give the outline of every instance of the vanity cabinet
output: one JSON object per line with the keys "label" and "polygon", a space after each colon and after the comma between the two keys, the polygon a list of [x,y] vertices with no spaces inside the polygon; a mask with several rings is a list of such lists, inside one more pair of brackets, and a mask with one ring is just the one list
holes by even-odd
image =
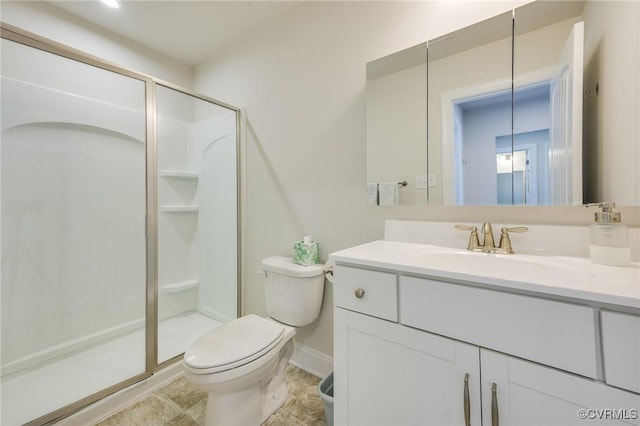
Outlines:
{"label": "vanity cabinet", "polygon": [[640,316],[604,311],[601,318],[602,324],[603,353],[604,361],[604,370],[607,383],[619,387],[640,393]]}
{"label": "vanity cabinet", "polygon": [[594,310],[589,307],[521,295],[409,276],[399,276],[400,307],[402,314],[401,323],[503,352],[592,378],[597,378],[596,337]]}
{"label": "vanity cabinet", "polygon": [[482,425],[494,425],[493,418],[497,410],[499,425],[596,425],[609,424],[613,425],[640,424],[638,417],[640,406],[639,396],[596,381],[490,350],[480,349],[481,375]]}
{"label": "vanity cabinet", "polygon": [[[600,336],[600,315],[612,315],[594,307],[524,294],[516,294],[463,282],[447,282],[435,277],[410,276],[402,271],[368,269],[339,262],[335,269],[334,316],[334,402],[335,424],[340,425],[562,425],[640,424],[640,397],[631,384],[623,389],[609,385],[604,378]],[[607,337],[623,321],[637,321],[637,317],[614,316],[603,319],[605,346]],[[626,358],[628,363],[618,367],[631,375],[638,373],[628,366],[640,360]],[[610,339],[615,344],[626,338],[618,333]],[[397,314],[380,316],[379,312]],[[384,288],[384,297],[377,293]]]}
{"label": "vanity cabinet", "polygon": [[480,380],[478,347],[343,309],[337,308],[335,312],[334,321],[336,329],[334,388],[335,401],[334,412],[336,425],[465,425],[464,400],[467,393],[470,420],[472,424],[480,424]]}

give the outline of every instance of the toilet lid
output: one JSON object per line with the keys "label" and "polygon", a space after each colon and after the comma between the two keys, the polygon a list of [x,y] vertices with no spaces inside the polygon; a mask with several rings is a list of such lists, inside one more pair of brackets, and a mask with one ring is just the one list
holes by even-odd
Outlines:
{"label": "toilet lid", "polygon": [[252,314],[225,323],[197,339],[185,353],[184,362],[190,367],[196,369],[207,369],[207,373],[226,370],[243,365],[256,359],[268,352],[280,342],[284,333],[284,327],[277,323]]}

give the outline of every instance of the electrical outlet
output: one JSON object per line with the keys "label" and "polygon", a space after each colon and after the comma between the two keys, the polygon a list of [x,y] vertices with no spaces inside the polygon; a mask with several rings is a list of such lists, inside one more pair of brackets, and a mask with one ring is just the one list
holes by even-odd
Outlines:
{"label": "electrical outlet", "polygon": [[425,176],[416,176],[415,181],[415,185],[416,189],[426,189],[428,186],[429,180],[428,176],[424,175]]}
{"label": "electrical outlet", "polygon": [[437,182],[436,175],[433,173],[432,173],[428,175],[428,186],[431,187],[435,187],[437,186]]}

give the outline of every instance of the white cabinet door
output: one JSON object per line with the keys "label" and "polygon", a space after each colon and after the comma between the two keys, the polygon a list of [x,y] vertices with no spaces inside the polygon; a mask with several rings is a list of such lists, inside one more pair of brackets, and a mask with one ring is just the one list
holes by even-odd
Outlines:
{"label": "white cabinet door", "polygon": [[640,393],[640,316],[603,311],[601,315],[604,367],[604,373],[607,384]]}
{"label": "white cabinet door", "polygon": [[480,425],[479,348],[397,324],[342,309],[336,307],[334,321],[336,330],[334,376],[334,398],[335,421],[337,425],[465,425],[465,377],[467,377],[469,424]]}
{"label": "white cabinet door", "polygon": [[[622,425],[627,424],[640,425],[640,396],[636,394],[611,387],[596,381],[487,350],[481,348],[482,391],[482,425],[495,425],[496,407],[497,409],[498,425],[563,425]],[[491,390],[495,383],[495,393]]]}

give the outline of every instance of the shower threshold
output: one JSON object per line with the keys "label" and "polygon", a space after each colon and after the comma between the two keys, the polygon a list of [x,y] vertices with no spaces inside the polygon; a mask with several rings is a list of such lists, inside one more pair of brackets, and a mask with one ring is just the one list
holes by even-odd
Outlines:
{"label": "shower threshold", "polygon": [[[141,373],[145,372],[145,330],[141,329],[130,333],[117,337],[78,353],[58,359],[2,381],[1,386],[2,425],[23,424]],[[158,329],[158,361],[162,362],[181,354],[196,338],[223,323],[196,312],[191,312],[160,321]]]}

